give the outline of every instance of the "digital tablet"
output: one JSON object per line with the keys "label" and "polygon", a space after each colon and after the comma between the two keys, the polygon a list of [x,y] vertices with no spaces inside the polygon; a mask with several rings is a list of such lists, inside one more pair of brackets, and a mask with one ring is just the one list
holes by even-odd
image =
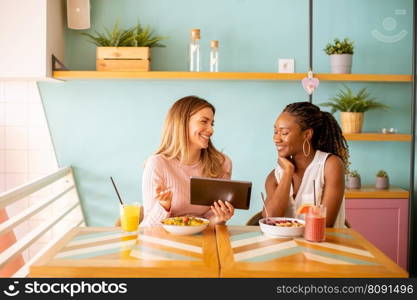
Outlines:
{"label": "digital tablet", "polygon": [[199,177],[191,177],[190,192],[191,200],[191,204],[198,205],[211,206],[217,200],[228,201],[233,205],[235,209],[242,209],[249,210],[251,192],[252,182],[239,181],[224,179],[205,178]]}

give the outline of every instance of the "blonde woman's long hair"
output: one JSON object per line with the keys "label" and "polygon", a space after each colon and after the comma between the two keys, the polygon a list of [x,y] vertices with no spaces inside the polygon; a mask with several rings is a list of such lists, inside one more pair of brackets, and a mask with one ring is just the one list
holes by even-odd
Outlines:
{"label": "blonde woman's long hair", "polygon": [[[161,154],[168,159],[177,159],[181,161],[187,161],[189,156],[190,147],[189,142],[189,122],[192,115],[205,108],[210,108],[215,115],[215,110],[214,106],[205,100],[195,96],[187,96],[176,101],[170,109],[166,117],[164,124],[161,143],[155,154]],[[225,156],[215,148],[210,139],[207,148],[201,150],[200,161],[203,167],[203,176],[215,178],[223,177],[225,174],[223,167],[225,160]]]}

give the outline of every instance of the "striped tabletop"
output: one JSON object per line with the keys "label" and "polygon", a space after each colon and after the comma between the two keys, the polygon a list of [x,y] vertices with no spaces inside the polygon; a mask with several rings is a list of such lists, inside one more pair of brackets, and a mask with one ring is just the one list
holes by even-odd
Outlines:
{"label": "striped tabletop", "polygon": [[68,233],[51,249],[30,267],[30,277],[219,277],[219,268],[214,229],[209,227],[202,233],[189,236],[177,236],[167,233],[162,227],[142,228],[136,233],[130,233],[124,232],[117,228],[95,227],[78,227]]}
{"label": "striped tabletop", "polygon": [[274,238],[263,235],[258,226],[231,226],[217,225],[216,234],[221,268],[220,277],[408,277],[408,273],[402,269],[379,250],[353,229],[327,229],[325,242],[319,243],[306,242],[302,237],[298,238]]}

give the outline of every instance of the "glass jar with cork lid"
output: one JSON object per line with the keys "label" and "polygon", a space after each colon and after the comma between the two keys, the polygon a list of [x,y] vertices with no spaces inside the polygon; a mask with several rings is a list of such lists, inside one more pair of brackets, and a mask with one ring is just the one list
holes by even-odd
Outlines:
{"label": "glass jar with cork lid", "polygon": [[193,29],[191,32],[191,39],[189,49],[189,70],[192,72],[199,72],[200,70],[200,29]]}
{"label": "glass jar with cork lid", "polygon": [[218,51],[219,43],[217,40],[212,40],[210,44],[210,49],[211,47],[210,54],[210,72],[218,72],[219,59],[219,55]]}

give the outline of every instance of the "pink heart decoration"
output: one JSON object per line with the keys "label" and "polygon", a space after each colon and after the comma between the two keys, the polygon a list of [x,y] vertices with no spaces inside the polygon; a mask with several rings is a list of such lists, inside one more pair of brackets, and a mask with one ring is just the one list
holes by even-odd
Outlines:
{"label": "pink heart decoration", "polygon": [[314,91],[319,85],[319,80],[316,78],[310,78],[306,77],[302,79],[302,85],[306,92],[310,95],[314,92]]}

